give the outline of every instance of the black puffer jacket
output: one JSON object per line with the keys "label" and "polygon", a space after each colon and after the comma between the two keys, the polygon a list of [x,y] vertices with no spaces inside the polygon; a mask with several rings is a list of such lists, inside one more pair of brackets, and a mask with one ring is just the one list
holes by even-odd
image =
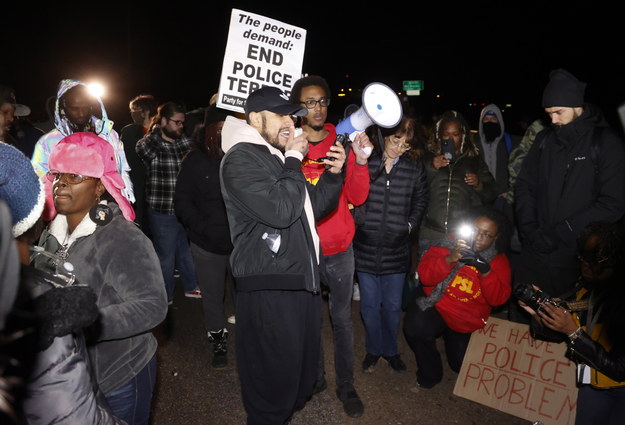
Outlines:
{"label": "black puffer jacket", "polygon": [[426,174],[423,164],[400,157],[389,173],[379,167],[384,167],[379,155],[375,154],[369,160],[369,172],[372,180],[367,201],[355,210],[357,228],[353,244],[357,271],[378,275],[382,275],[407,272],[410,266],[410,233],[416,234],[428,203],[428,190]]}
{"label": "black puffer jacket", "polygon": [[[470,208],[482,204],[487,205],[493,203],[497,195],[496,183],[486,164],[480,156],[469,157],[466,153],[461,155],[450,165],[435,170],[433,164],[434,154],[428,151],[423,159],[426,170],[430,192],[430,200],[423,225],[428,228],[442,233],[453,233]],[[481,190],[475,189],[464,182],[466,173],[475,173],[483,186]]]}

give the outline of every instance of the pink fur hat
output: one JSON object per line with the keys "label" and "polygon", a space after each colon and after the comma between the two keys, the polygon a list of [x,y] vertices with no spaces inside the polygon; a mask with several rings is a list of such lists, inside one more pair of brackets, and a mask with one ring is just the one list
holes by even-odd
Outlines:
{"label": "pink fur hat", "polygon": [[[78,132],[65,137],[56,144],[50,155],[48,163],[48,169],[57,172],[79,174],[100,179],[106,190],[115,200],[126,219],[134,222],[135,213],[129,201],[122,195],[121,191],[126,185],[117,170],[114,149],[109,142],[92,133],[86,132]],[[48,209],[47,218],[52,219],[56,214],[53,199],[52,183],[44,176],[46,187],[46,208]]]}

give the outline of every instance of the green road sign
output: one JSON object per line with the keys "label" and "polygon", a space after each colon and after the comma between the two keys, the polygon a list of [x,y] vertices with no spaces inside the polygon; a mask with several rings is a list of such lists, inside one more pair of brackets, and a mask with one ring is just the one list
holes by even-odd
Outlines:
{"label": "green road sign", "polygon": [[409,81],[403,81],[403,89],[404,91],[423,90],[424,84],[423,80],[411,80]]}

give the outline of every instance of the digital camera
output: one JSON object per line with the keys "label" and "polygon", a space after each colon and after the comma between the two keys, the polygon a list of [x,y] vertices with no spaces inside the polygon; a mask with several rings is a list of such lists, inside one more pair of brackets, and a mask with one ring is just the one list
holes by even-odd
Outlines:
{"label": "digital camera", "polygon": [[530,285],[521,285],[514,289],[515,296],[533,310],[537,312],[546,304],[550,304],[559,307],[568,308],[566,302],[560,299],[550,297],[550,296],[539,289],[535,289]]}

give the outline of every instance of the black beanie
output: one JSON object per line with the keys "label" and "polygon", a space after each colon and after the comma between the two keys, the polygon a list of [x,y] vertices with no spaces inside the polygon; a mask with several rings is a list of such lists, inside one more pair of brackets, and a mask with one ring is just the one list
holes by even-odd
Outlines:
{"label": "black beanie", "polygon": [[579,107],[583,106],[584,100],[584,94],[586,83],[580,81],[570,73],[563,69],[558,69],[550,72],[550,80],[543,92],[542,107],[546,108],[558,106],[563,107]]}

